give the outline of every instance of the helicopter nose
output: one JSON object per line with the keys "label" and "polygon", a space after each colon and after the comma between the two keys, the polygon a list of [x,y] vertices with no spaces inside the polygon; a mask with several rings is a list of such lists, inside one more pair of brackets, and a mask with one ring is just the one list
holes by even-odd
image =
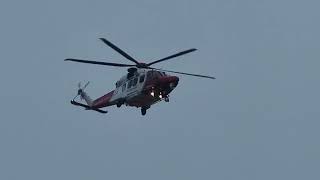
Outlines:
{"label": "helicopter nose", "polygon": [[172,76],[170,84],[169,84],[171,89],[173,89],[178,85],[179,79],[177,76]]}
{"label": "helicopter nose", "polygon": [[179,81],[179,78],[176,76],[172,76],[172,82],[176,84],[177,85]]}
{"label": "helicopter nose", "polygon": [[169,85],[172,90],[174,88],[178,85],[179,79],[177,76],[168,76],[160,78],[160,83],[164,85]]}

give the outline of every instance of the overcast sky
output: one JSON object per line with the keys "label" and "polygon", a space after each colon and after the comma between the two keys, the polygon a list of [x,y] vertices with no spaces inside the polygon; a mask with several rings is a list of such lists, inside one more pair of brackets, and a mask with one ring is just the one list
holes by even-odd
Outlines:
{"label": "overcast sky", "polygon": [[[152,0],[118,1],[87,0],[54,1],[32,0],[27,1],[1,0],[0,5],[0,100],[0,180],[55,180],[59,179],[72,180],[105,179],[122,180],[126,179],[139,180],[177,180],[209,179],[238,180],[283,180],[320,179],[319,169],[320,163],[320,128],[319,91],[320,23],[319,0],[204,0],[198,1],[184,0]],[[64,58],[82,58],[127,63],[125,59],[97,39],[104,36],[140,61],[149,62],[188,48],[196,48],[200,50],[167,62],[159,63],[156,67],[215,76],[217,80],[211,80],[180,76],[179,86],[172,92],[170,103],[161,102],[149,109],[146,116],[141,116],[139,109],[126,107],[117,108],[111,107],[106,115],[88,111],[72,106],[69,102],[76,93],[78,82],[92,81],[87,91],[94,99],[113,89],[117,80],[125,73],[127,69],[63,62]]]}

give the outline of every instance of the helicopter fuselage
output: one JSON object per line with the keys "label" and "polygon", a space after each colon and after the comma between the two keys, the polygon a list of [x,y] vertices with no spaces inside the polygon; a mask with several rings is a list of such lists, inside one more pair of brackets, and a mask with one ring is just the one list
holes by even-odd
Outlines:
{"label": "helicopter fuselage", "polygon": [[168,101],[169,95],[172,90],[177,86],[179,79],[177,76],[172,76],[168,75],[163,72],[154,70],[144,69],[137,69],[128,79],[128,75],[124,76],[118,81],[117,81],[115,90],[112,91],[101,97],[97,99],[92,102],[92,108],[101,108],[109,106],[116,105],[119,107],[122,105],[137,107],[148,109],[153,104],[158,102],[162,100]]}

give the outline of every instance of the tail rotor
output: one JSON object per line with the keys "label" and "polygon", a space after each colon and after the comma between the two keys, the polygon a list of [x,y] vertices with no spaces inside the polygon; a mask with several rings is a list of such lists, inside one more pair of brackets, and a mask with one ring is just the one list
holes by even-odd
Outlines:
{"label": "tail rotor", "polygon": [[[71,104],[78,106],[84,107],[87,110],[92,110],[96,111],[100,113],[107,113],[107,111],[103,110],[100,109],[93,106],[92,107],[93,102],[92,100],[87,94],[84,90],[86,89],[90,82],[88,81],[82,88],[81,83],[80,81],[78,84],[78,88],[77,95],[71,100]],[[75,99],[79,96],[80,96],[80,100],[85,100],[86,102],[86,104],[85,104],[78,102]]]}
{"label": "tail rotor", "polygon": [[79,96],[80,96],[80,100],[83,100],[83,98],[81,94],[83,93],[85,88],[89,85],[90,82],[88,81],[82,88],[81,86],[81,82],[78,83],[78,88],[77,95],[73,98],[75,99]]}

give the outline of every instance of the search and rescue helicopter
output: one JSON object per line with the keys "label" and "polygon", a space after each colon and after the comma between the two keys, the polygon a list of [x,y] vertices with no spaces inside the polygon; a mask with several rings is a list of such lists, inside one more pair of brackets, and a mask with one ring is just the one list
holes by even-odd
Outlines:
{"label": "search and rescue helicopter", "polygon": [[[83,107],[87,110],[93,110],[102,113],[107,113],[107,111],[101,109],[101,108],[115,105],[120,108],[123,105],[141,108],[141,114],[145,115],[147,110],[154,104],[162,100],[169,103],[169,95],[174,88],[178,85],[179,79],[177,76],[168,75],[166,72],[185,75],[200,77],[204,78],[215,79],[214,77],[210,76],[195,74],[160,69],[151,67],[153,65],[188,53],[198,50],[193,48],[175,54],[149,63],[145,63],[139,62],[111,42],[104,38],[100,38],[100,40],[123,56],[135,64],[125,64],[115,63],[69,58],[64,61],[69,61],[92,64],[119,67],[128,67],[128,73],[115,83],[116,88],[110,92],[94,100],[92,100],[84,90],[88,86],[89,82],[82,87],[80,82],[78,85],[77,95],[71,100],[71,104]],[[85,100],[86,104],[75,101],[78,96],[80,96],[80,100]]]}

